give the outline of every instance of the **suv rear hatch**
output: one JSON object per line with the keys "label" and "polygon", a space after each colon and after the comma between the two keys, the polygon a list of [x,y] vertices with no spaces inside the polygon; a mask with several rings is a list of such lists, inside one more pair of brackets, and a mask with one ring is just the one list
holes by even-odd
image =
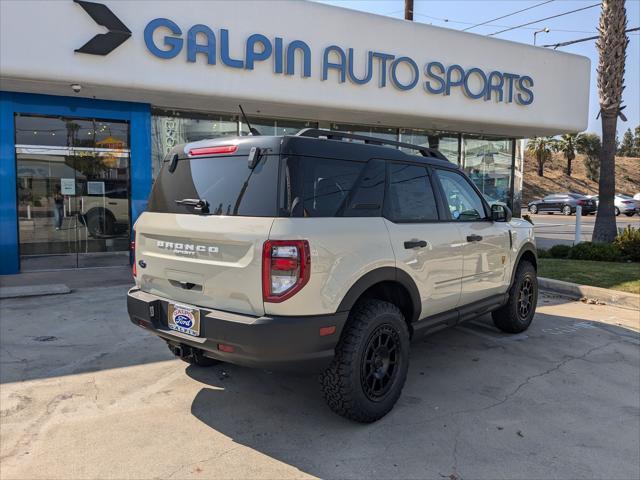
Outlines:
{"label": "suv rear hatch", "polygon": [[277,212],[277,199],[279,154],[260,154],[255,168],[248,168],[249,150],[257,141],[235,140],[231,143],[220,141],[212,146],[210,140],[205,148],[192,143],[169,154],[154,185],[147,210],[136,222],[136,242],[137,282],[142,290],[177,302],[253,315],[264,315],[262,291],[262,250]]}

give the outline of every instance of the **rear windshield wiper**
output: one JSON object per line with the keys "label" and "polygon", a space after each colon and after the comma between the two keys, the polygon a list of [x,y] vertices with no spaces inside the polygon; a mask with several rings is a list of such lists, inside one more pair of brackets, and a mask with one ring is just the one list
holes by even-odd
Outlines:
{"label": "rear windshield wiper", "polygon": [[187,198],[180,200],[175,200],[175,203],[179,205],[189,206],[193,207],[195,212],[203,214],[209,214],[209,202],[205,199],[191,199]]}

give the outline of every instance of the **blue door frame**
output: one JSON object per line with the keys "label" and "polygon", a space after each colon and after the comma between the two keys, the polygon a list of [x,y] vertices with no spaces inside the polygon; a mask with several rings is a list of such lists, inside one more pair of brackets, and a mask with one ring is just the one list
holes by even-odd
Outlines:
{"label": "blue door frame", "polygon": [[15,149],[14,117],[16,113],[94,118],[109,120],[129,121],[130,126],[130,194],[132,224],[145,209],[152,183],[151,146],[151,108],[149,104],[89,99],[83,98],[7,92],[0,91],[0,275],[19,273],[19,251],[16,166]]}

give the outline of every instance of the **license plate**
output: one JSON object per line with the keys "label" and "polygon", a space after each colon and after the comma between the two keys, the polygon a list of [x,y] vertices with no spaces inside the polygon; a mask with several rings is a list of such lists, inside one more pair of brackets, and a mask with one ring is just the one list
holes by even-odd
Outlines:
{"label": "license plate", "polygon": [[173,330],[193,336],[199,336],[200,332],[200,310],[196,307],[187,305],[168,303],[168,327]]}

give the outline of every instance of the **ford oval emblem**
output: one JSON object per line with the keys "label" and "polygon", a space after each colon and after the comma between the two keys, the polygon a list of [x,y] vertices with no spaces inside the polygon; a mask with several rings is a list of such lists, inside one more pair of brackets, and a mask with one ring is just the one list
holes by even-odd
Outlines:
{"label": "ford oval emblem", "polygon": [[175,316],[174,321],[176,325],[185,328],[190,328],[194,325],[192,319],[185,315],[179,314]]}

